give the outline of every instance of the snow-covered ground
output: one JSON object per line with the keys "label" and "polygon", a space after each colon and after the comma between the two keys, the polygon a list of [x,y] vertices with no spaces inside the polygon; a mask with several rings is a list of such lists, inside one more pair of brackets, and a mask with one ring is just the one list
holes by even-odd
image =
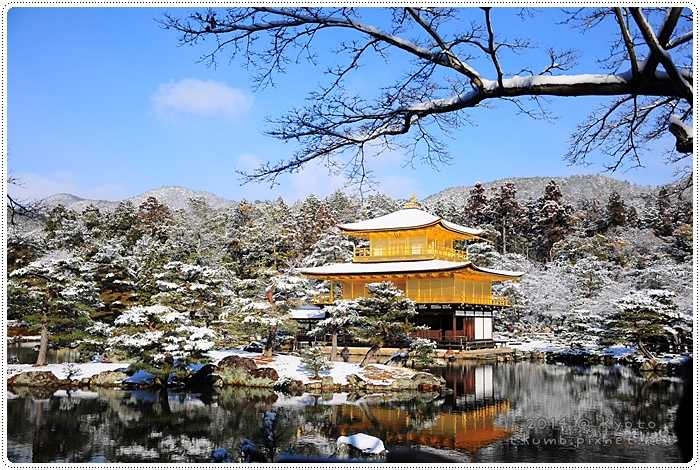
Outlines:
{"label": "snow-covered ground", "polygon": [[[262,354],[258,353],[251,353],[236,349],[229,349],[227,350],[221,350],[211,351],[209,355],[215,363],[228,356],[234,355],[244,357],[249,357],[258,361],[258,367],[269,367],[276,370],[281,380],[287,378],[307,383],[313,382],[312,378],[313,374],[306,370],[301,363],[301,359],[296,356],[281,354],[275,354],[270,362],[261,362]],[[354,363],[338,362],[331,362],[332,368],[328,371],[322,372],[318,375],[322,377],[332,377],[335,384],[347,384],[347,376],[359,373],[360,369],[359,365]]]}
{"label": "snow-covered ground", "polygon": [[60,363],[58,364],[49,364],[45,366],[35,367],[30,364],[13,364],[7,366],[7,376],[8,378],[23,372],[38,372],[40,371],[51,372],[60,380],[65,380],[72,371],[72,379],[77,380],[88,378],[105,371],[113,371],[128,368],[130,363]]}

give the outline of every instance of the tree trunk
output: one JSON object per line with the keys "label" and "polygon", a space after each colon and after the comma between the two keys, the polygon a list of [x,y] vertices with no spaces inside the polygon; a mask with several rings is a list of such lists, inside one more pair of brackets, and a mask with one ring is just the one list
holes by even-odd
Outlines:
{"label": "tree trunk", "polygon": [[271,358],[273,354],[275,335],[276,337],[277,327],[274,327],[269,330],[268,335],[263,353],[263,357]]}
{"label": "tree trunk", "polygon": [[336,360],[337,348],[337,333],[333,333],[332,335],[331,342],[331,346],[330,361],[332,362]]}
{"label": "tree trunk", "polygon": [[364,367],[371,357],[380,350],[381,346],[379,345],[372,345],[363,358],[363,359],[360,364],[360,367]]}
{"label": "tree trunk", "polygon": [[657,365],[657,360],[654,356],[644,345],[641,340],[638,340],[638,346],[643,355],[649,360],[654,367]]}
{"label": "tree trunk", "polygon": [[37,366],[43,366],[47,365],[47,359],[49,339],[48,331],[48,327],[47,325],[48,321],[46,312],[45,311],[42,319],[41,334],[39,353],[37,359],[34,365]]}
{"label": "tree trunk", "polygon": [[506,229],[505,218],[502,223],[502,254],[505,255],[506,253]]}

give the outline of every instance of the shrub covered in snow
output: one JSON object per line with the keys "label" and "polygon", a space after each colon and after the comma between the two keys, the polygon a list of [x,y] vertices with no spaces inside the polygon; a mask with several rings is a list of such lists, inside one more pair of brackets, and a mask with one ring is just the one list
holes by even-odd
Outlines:
{"label": "shrub covered in snow", "polygon": [[437,344],[431,340],[423,338],[415,338],[410,345],[411,356],[412,356],[415,367],[422,369],[432,366],[435,362],[435,353],[437,348]]}
{"label": "shrub covered in snow", "polygon": [[183,362],[204,361],[206,357],[205,353],[213,348],[216,335],[214,331],[202,325],[196,324],[187,313],[178,311],[170,307],[161,305],[152,305],[148,306],[135,306],[128,309],[114,320],[115,328],[113,334],[107,341],[110,352],[131,358],[135,358],[154,367],[166,367],[172,365],[174,361],[178,360]]}
{"label": "shrub covered in snow", "polygon": [[330,370],[331,365],[322,352],[321,347],[311,347],[302,351],[301,356],[301,362],[305,369],[313,373],[312,379],[320,379],[319,373]]}

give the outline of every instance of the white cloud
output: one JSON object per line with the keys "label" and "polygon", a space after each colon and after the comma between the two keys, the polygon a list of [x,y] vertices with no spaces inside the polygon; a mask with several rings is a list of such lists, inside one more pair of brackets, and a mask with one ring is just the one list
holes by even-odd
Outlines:
{"label": "white cloud", "polygon": [[182,79],[182,80],[161,84],[152,97],[152,101],[155,111],[162,115],[190,114],[202,116],[217,116],[236,117],[246,113],[252,107],[252,97],[244,91],[216,81],[193,79]]}
{"label": "white cloud", "polygon": [[69,193],[84,198],[92,199],[119,200],[128,196],[127,189],[117,184],[81,185],[69,172],[54,172],[47,174],[25,172],[11,175],[17,179],[18,184],[8,187],[8,192],[19,201],[42,199],[57,193]]}

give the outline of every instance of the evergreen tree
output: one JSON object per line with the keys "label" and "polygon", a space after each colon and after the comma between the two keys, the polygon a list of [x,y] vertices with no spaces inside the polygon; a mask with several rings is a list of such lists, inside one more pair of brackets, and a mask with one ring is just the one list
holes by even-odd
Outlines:
{"label": "evergreen tree", "polygon": [[331,366],[324,356],[320,347],[315,346],[305,349],[301,354],[301,360],[303,367],[313,373],[312,379],[316,380],[320,380],[320,373],[330,370]]}
{"label": "evergreen tree", "polygon": [[538,202],[535,215],[534,228],[537,236],[539,252],[544,259],[551,259],[552,255],[552,248],[554,244],[563,239],[571,230],[571,207],[563,203],[562,198],[562,194],[557,184],[552,180],[546,185],[544,193]]}
{"label": "evergreen tree", "polygon": [[401,209],[401,205],[390,197],[383,194],[370,194],[363,202],[361,212],[361,219],[367,219],[379,217]]}
{"label": "evergreen tree", "polygon": [[665,187],[662,187],[658,192],[656,201],[657,217],[655,221],[655,229],[657,234],[661,236],[668,236],[672,234],[674,225],[674,215],[669,193]]}
{"label": "evergreen tree", "polygon": [[505,254],[507,250],[507,234],[515,235],[515,230],[523,225],[522,216],[524,211],[517,200],[517,191],[515,185],[511,182],[506,182],[499,188],[498,192],[489,202],[490,210],[494,225],[500,230],[501,234],[499,242],[501,248],[501,252]]}
{"label": "evergreen tree", "polygon": [[416,313],[415,302],[405,297],[403,292],[390,282],[380,282],[367,284],[369,297],[356,299],[360,324],[353,328],[353,334],[371,346],[360,364],[364,366],[372,355],[379,351],[385,343],[402,343],[407,341],[407,334],[414,329],[409,321]]}
{"label": "evergreen tree", "polygon": [[296,223],[297,237],[299,244],[299,252],[304,254],[308,253],[310,249],[319,239],[322,233],[331,227],[335,226],[336,222],[329,207],[326,202],[319,199],[315,196],[311,195],[304,200],[295,212],[294,217]]}
{"label": "evergreen tree", "polygon": [[580,294],[587,298],[594,297],[603,287],[609,280],[609,270],[608,263],[599,260],[590,256],[579,259],[572,268],[572,272],[576,277],[576,287]]}
{"label": "evergreen tree", "polygon": [[480,226],[489,222],[488,199],[486,195],[486,191],[481,182],[477,182],[470,191],[468,200],[464,209],[464,214],[463,218],[469,225]]}
{"label": "evergreen tree", "polygon": [[607,220],[608,226],[622,226],[626,225],[627,208],[619,193],[613,191],[610,195],[606,206],[607,212]]}
{"label": "evergreen tree", "polygon": [[83,337],[85,328],[93,322],[91,316],[102,304],[97,286],[94,281],[94,266],[79,258],[70,256],[58,257],[45,256],[9,274],[8,289],[8,318],[23,321],[34,327],[41,327],[41,336],[39,354],[36,365],[46,365],[50,340],[53,344],[66,346]]}
{"label": "evergreen tree", "polygon": [[626,224],[630,227],[637,228],[640,224],[640,220],[636,208],[633,206],[628,206],[625,216]]}
{"label": "evergreen tree", "polygon": [[360,323],[360,318],[358,315],[359,305],[353,300],[339,300],[332,305],[326,306],[323,311],[326,313],[326,318],[318,323],[315,328],[308,332],[313,336],[331,335],[331,349],[330,360],[335,362],[337,351],[337,340],[339,334],[346,334],[350,332],[352,326]]}
{"label": "evergreen tree", "polygon": [[164,241],[167,237],[167,229],[172,220],[172,214],[169,208],[165,205],[161,203],[154,196],[150,196],[140,204],[137,214],[137,226],[140,233]]}
{"label": "evergreen tree", "polygon": [[640,291],[635,291],[619,299],[616,303],[617,308],[607,320],[607,331],[606,338],[608,342],[624,342],[636,345],[645,357],[655,364],[657,360],[647,346],[668,341],[669,327],[674,323],[676,306],[673,300],[674,293],[666,290],[647,289]]}
{"label": "evergreen tree", "polygon": [[216,335],[214,331],[193,320],[188,314],[167,306],[156,304],[147,306],[132,306],[115,319],[113,329],[107,343],[109,352],[124,358],[135,359],[141,364],[164,379],[180,364],[209,361],[205,354],[213,348]]}
{"label": "evergreen tree", "polygon": [[333,227],[324,233],[316,243],[311,248],[310,254],[304,258],[301,264],[305,267],[312,267],[335,263],[344,263],[352,261],[354,246],[353,242],[346,236],[341,233],[339,229]]}

